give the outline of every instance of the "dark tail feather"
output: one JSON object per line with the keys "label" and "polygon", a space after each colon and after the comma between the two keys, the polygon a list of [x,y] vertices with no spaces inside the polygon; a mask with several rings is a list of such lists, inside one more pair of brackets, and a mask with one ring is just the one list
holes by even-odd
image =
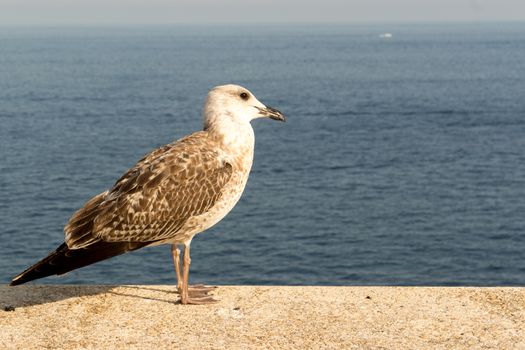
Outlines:
{"label": "dark tail feather", "polygon": [[11,281],[10,285],[13,286],[21,284],[37,279],[53,275],[60,275],[79,268],[134,250],[139,249],[151,243],[149,242],[96,242],[84,248],[70,250],[65,243],[61,245],[53,252],[46,257],[17,276]]}

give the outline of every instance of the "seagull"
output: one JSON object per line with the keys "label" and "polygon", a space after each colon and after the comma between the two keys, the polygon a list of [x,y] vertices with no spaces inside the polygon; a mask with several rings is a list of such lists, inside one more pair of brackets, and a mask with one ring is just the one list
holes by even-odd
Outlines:
{"label": "seagull", "polygon": [[[93,197],[70,218],[64,229],[65,242],[43,259],[12,279],[11,286],[53,275],[59,275],[140,248],[165,244],[170,244],[177,281],[181,304],[204,304],[217,301],[207,294],[212,287],[197,286],[189,288],[190,245],[195,235],[208,229],[224,218],[240,199],[248,179],[253,160],[254,148],[254,132],[250,122],[255,119],[264,117],[285,122],[285,116],[278,110],[264,105],[247,89],[237,85],[230,84],[215,87],[208,93],[203,110],[204,126],[202,130],[154,150],[142,158],[117,181],[112,188]],[[181,247],[185,250],[181,258]]]}

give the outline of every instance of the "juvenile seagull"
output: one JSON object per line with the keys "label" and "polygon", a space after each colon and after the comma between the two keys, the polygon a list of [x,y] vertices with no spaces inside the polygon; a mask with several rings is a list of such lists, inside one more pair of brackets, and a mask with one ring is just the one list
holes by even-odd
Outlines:
{"label": "juvenile seagull", "polygon": [[[153,151],[143,158],[120,178],[112,188],[92,198],[71,217],[65,228],[65,242],[49,255],[14,278],[10,285],[17,285],[36,279],[52,275],[58,275],[115,256],[147,246],[170,244],[178,283],[178,288],[182,304],[199,304],[213,302],[206,288],[188,289],[188,282],[190,263],[190,245],[194,236],[218,223],[234,206],[240,198],[247,182],[253,159],[254,145],[254,132],[249,121],[263,116],[285,122],[285,117],[279,110],[263,105],[249,90],[237,85],[216,86],[209,92],[204,107],[204,129]],[[185,246],[180,270],[180,245]]]}

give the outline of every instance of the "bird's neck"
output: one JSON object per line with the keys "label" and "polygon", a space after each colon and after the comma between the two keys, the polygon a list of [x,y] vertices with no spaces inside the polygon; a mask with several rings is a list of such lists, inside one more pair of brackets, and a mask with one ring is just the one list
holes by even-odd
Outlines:
{"label": "bird's neck", "polygon": [[252,155],[254,146],[254,132],[250,122],[239,120],[226,116],[210,119],[204,124],[204,130],[208,132],[210,136],[219,141],[226,150],[231,154],[247,155],[248,154]]}

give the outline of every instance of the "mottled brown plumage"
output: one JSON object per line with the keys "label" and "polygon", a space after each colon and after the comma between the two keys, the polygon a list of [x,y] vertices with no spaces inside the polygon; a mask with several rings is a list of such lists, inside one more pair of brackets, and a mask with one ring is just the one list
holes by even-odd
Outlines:
{"label": "mottled brown plumage", "polygon": [[[254,135],[250,123],[252,119],[265,116],[274,119],[285,120],[279,111],[263,105],[246,89],[235,85],[226,85],[214,88],[209,94],[204,111],[204,130],[152,151],[124,174],[112,188],[94,197],[73,215],[65,227],[65,242],[47,257],[14,278],[11,285],[15,285],[54,274],[62,274],[80,267],[146,246],[167,243],[171,245],[178,278],[182,303],[200,303],[210,299],[191,299],[188,293],[188,280],[190,260],[189,253],[190,244],[195,234],[204,231],[218,222],[230,211],[239,199],[247,182],[253,159]],[[183,272],[179,271],[179,244],[184,245]]]}
{"label": "mottled brown plumage", "polygon": [[168,239],[184,242],[184,236],[177,239],[178,234],[190,218],[206,213],[222,195],[222,190],[231,178],[233,169],[231,164],[220,159],[220,151],[214,149],[212,139],[206,132],[199,132],[154,151],[142,159],[119,179],[110,190],[100,194],[91,200],[72,216],[65,228],[66,242],[70,248],[78,249],[98,241],[113,242],[143,242],[154,243]]}

